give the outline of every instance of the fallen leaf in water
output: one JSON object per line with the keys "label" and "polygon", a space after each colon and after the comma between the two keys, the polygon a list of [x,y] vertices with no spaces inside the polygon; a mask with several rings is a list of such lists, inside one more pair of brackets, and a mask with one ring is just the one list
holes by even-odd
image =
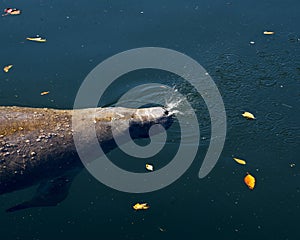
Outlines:
{"label": "fallen leaf in water", "polygon": [[238,163],[244,165],[246,164],[246,161],[241,159],[236,158],[232,158]]}
{"label": "fallen leaf in water", "polygon": [[146,203],[143,203],[139,204],[141,203],[136,203],[133,207],[133,209],[138,210],[145,210],[149,209],[150,206]]}
{"label": "fallen leaf in water", "polygon": [[153,171],[154,169],[153,165],[149,164],[146,164],[146,169],[149,171]]}
{"label": "fallen leaf in water", "polygon": [[7,73],[13,66],[14,65],[7,65],[9,66],[5,66],[3,69],[3,71]]}
{"label": "fallen leaf in water", "polygon": [[244,179],[245,184],[249,187],[249,189],[253,190],[255,186],[255,178],[250,174],[248,172]]}
{"label": "fallen leaf in water", "polygon": [[255,119],[255,117],[252,113],[248,112],[245,112],[241,115],[244,117],[248,119]]}
{"label": "fallen leaf in water", "polygon": [[40,37],[35,37],[33,38],[29,37],[27,38],[26,39],[26,40],[38,42],[42,42],[40,43],[45,42],[46,42],[46,39],[44,39]]}
{"label": "fallen leaf in water", "polygon": [[41,96],[46,95],[50,93],[49,91],[45,91],[40,93]]}
{"label": "fallen leaf in water", "polygon": [[266,35],[272,35],[276,33],[272,31],[271,31],[264,31],[263,34]]}
{"label": "fallen leaf in water", "polygon": [[21,14],[21,10],[13,8],[8,8],[4,9],[5,14],[1,15],[3,16],[10,15],[17,15]]}

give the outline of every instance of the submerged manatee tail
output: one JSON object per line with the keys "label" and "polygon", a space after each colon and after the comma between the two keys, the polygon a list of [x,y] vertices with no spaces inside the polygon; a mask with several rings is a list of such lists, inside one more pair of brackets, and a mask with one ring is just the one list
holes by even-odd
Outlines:
{"label": "submerged manatee tail", "polygon": [[37,189],[36,193],[32,199],[19,204],[7,209],[6,208],[6,212],[14,212],[20,210],[29,208],[38,207],[55,206],[59,203],[63,201],[68,195],[69,189],[75,176],[79,173],[81,169],[76,169],[54,179],[49,180],[42,182]]}

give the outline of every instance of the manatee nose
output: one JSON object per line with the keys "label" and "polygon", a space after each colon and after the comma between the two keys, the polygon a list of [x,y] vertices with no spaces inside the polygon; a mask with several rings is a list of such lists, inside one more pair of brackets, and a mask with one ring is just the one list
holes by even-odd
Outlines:
{"label": "manatee nose", "polygon": [[165,117],[169,116],[170,113],[168,109],[164,107],[158,107],[154,108],[156,110],[152,111],[154,112],[152,113],[158,117]]}

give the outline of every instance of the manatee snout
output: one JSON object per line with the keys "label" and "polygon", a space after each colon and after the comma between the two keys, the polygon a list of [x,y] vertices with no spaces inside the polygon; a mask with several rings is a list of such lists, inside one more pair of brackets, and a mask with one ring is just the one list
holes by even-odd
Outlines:
{"label": "manatee snout", "polygon": [[[163,107],[151,107],[153,108],[148,108],[138,109],[135,114],[135,117],[131,120],[130,125],[130,129],[129,127],[130,134],[133,139],[138,138],[148,138],[149,136],[149,132],[151,127],[158,124],[160,125],[166,130],[172,125],[173,121],[173,114],[171,114],[168,110]],[[155,134],[159,134],[164,129],[160,128],[155,128],[154,132]]]}

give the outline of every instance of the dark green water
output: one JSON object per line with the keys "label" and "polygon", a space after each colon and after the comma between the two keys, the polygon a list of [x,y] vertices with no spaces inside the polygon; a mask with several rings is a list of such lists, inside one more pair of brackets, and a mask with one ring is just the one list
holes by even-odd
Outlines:
{"label": "dark green water", "polygon": [[[198,179],[197,174],[209,143],[209,117],[200,97],[192,94],[189,99],[198,113],[202,133],[206,140],[201,141],[197,157],[189,170],[175,183],[159,191],[145,194],[129,194],[116,191],[101,184],[85,171],[76,178],[68,198],[57,207],[32,209],[10,214],[5,213],[5,209],[30,197],[34,192],[34,188],[0,196],[0,239],[184,239],[300,239],[299,221],[300,211],[300,171],[299,154],[300,130],[299,126],[300,48],[299,16],[300,2],[296,0],[278,1],[119,1],[28,1],[1,1],[1,8],[16,7],[23,11],[22,15],[2,17],[0,21],[1,31],[0,45],[1,53],[0,67],[10,64],[15,65],[9,73],[0,72],[0,104],[38,107],[71,108],[79,87],[86,75],[103,60],[119,52],[133,48],[150,46],[170,48],[184,53],[198,61],[211,75],[221,92],[227,112],[228,132],[224,150],[214,170],[204,179]],[[176,77],[159,72],[140,71],[126,75],[127,85],[118,84],[103,100],[103,105],[111,105],[131,86],[154,81],[175,86],[185,93],[190,90]],[[244,185],[243,178],[247,171],[256,176],[257,187],[252,192]],[[119,161],[127,162],[137,168],[145,165],[115,151],[112,155]],[[152,206],[148,211],[136,212],[130,207],[137,202],[147,202]],[[48,39],[45,44],[26,42],[25,38],[38,34]],[[250,111],[258,118],[254,121],[247,121],[240,116],[243,111]],[[232,159],[233,155],[247,160],[247,166],[237,165]],[[157,166],[168,160],[169,152],[155,161]],[[262,34],[266,30],[275,31],[275,35],[267,36]],[[50,91],[49,95],[41,97],[41,91]]]}

